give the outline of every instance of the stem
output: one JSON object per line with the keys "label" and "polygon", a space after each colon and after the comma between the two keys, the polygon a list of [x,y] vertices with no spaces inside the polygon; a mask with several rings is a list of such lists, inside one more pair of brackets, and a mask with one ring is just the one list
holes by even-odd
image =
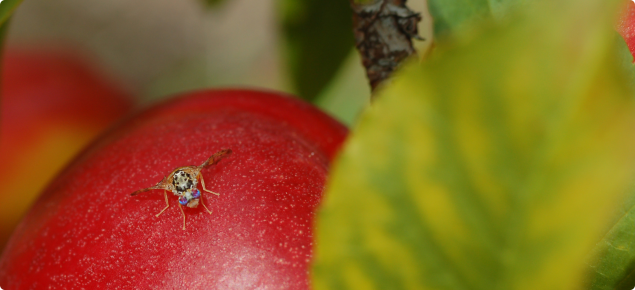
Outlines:
{"label": "stem", "polygon": [[411,38],[422,39],[418,34],[417,25],[421,18],[420,14],[409,9],[405,4],[406,0],[350,0],[354,13],[353,22],[356,46],[361,55],[372,90],[376,89],[378,85],[391,75],[405,59],[416,53]]}

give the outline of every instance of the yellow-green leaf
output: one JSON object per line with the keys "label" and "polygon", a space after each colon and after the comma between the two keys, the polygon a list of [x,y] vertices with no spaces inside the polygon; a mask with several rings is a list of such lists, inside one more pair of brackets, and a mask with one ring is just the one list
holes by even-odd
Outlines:
{"label": "yellow-green leaf", "polygon": [[423,64],[409,64],[378,97],[377,102],[365,112],[333,167],[325,199],[317,221],[317,245],[313,270],[314,289],[578,289],[585,280],[585,260],[594,245],[600,238],[610,212],[623,195],[632,178],[635,153],[635,113],[630,88],[615,55],[613,23],[616,1],[588,0],[537,1],[501,27],[492,26],[478,35],[465,36],[451,47],[440,47],[436,56]]}
{"label": "yellow-green leaf", "polygon": [[[589,289],[596,290],[632,290],[635,286],[635,184],[629,192],[628,198],[615,213],[614,221],[603,237],[596,245],[591,255],[589,264],[591,274],[589,278]],[[633,65],[633,57],[622,37],[616,33],[617,45],[617,55],[621,59],[620,63],[626,74],[629,78],[629,84],[635,89],[635,65]]]}

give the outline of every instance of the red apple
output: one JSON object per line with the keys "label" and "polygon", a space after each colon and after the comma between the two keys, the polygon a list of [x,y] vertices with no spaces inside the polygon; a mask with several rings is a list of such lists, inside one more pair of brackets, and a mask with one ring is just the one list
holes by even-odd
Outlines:
{"label": "red apple", "polygon": [[[190,93],[146,110],[105,135],[81,155],[51,183],[17,228],[0,259],[0,287],[11,290],[44,288],[67,289],[309,289],[308,265],[312,256],[313,236],[312,224],[315,210],[320,201],[330,162],[348,132],[344,126],[306,103],[277,93],[242,90],[219,90]],[[206,187],[221,195],[215,196],[202,191],[202,199],[212,213],[208,213],[201,207],[184,209],[186,220],[185,231],[176,196],[168,194],[170,207],[159,216],[154,216],[165,207],[164,193],[160,189],[130,197],[134,191],[154,185],[177,167],[200,164],[213,154],[226,147],[234,152],[202,172]]]}
{"label": "red apple", "polygon": [[635,52],[635,3],[631,0],[627,0],[618,24],[617,29],[622,36],[625,40],[628,47],[632,54]]}
{"label": "red apple", "polygon": [[113,122],[129,111],[132,106],[132,99],[118,86],[83,59],[78,57],[73,51],[65,50],[44,51],[10,48],[3,54],[2,91],[0,104],[0,249],[2,249],[11,232],[37,195],[62,167],[82,148]]}

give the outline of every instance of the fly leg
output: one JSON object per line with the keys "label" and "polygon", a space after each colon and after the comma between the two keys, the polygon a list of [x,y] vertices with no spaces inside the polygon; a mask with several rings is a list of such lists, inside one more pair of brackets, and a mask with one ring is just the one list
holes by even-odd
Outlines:
{"label": "fly leg", "polygon": [[200,178],[203,189],[208,192],[216,195],[219,196],[220,194],[209,190],[207,189],[206,189],[203,177],[200,173],[200,171],[198,177]]}
{"label": "fly leg", "polygon": [[166,207],[160,212],[155,216],[157,217],[163,213],[168,207],[169,209],[169,204],[167,195],[167,191],[164,190],[166,205]]}
{"label": "fly leg", "polygon": [[185,227],[186,218],[183,210],[181,205],[180,204],[179,202],[179,209],[181,210],[183,217],[183,230],[187,229]]}
{"label": "fly leg", "polygon": [[[206,189],[202,175],[201,175],[199,171],[198,179],[199,178],[200,178],[202,186],[204,190],[205,191],[218,195],[220,194],[216,193],[215,193]],[[203,206],[209,214],[212,214],[212,211],[207,208],[203,201],[202,196],[200,200]]]}

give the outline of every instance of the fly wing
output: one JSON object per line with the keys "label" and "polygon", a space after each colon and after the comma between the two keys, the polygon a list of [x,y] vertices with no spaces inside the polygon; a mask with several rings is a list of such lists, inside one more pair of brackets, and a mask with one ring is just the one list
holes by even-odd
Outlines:
{"label": "fly wing", "polygon": [[207,159],[204,163],[199,166],[199,170],[200,169],[213,165],[217,163],[223,158],[230,155],[232,153],[232,149],[224,149],[222,150],[217,152]]}
{"label": "fly wing", "polygon": [[134,196],[139,194],[145,192],[157,189],[161,189],[170,191],[172,190],[171,185],[167,180],[169,178],[165,177],[164,177],[162,181],[158,183],[154,186],[147,188],[135,191],[136,192],[131,193],[131,196]]}
{"label": "fly wing", "polygon": [[134,196],[144,192],[145,192],[155,189],[151,187],[152,188],[147,188],[135,191],[136,192],[131,193],[131,196]]}

